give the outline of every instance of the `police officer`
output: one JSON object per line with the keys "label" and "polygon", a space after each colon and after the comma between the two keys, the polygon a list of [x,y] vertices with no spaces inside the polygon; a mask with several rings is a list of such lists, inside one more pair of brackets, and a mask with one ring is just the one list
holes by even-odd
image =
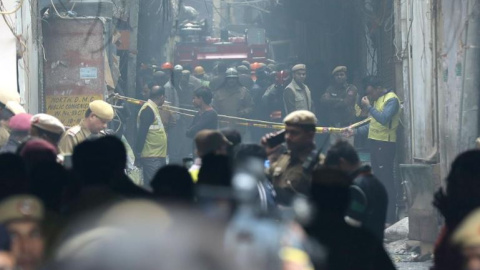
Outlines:
{"label": "police officer", "polygon": [[313,111],[312,101],[311,97],[311,93],[307,85],[304,84],[306,77],[306,66],[303,64],[297,64],[292,68],[293,78],[291,82],[285,89],[283,95],[285,110],[287,114],[297,110],[302,110]]}
{"label": "police officer", "polygon": [[[310,187],[311,177],[304,168],[305,163],[315,152],[315,142],[314,142],[317,120],[315,116],[312,112],[304,110],[300,110],[292,112],[284,118],[285,129],[285,139],[288,151],[280,156],[277,161],[272,164],[269,169],[268,174],[271,179],[274,186],[279,191],[279,198],[282,194],[286,199],[296,194],[308,194]],[[267,140],[275,134],[269,134],[262,138],[262,143],[266,148],[268,154],[271,154],[275,149],[267,146]]]}
{"label": "police officer", "polygon": [[31,120],[31,124],[30,135],[36,137],[47,140],[49,142],[53,145],[57,146],[62,136],[65,131],[65,127],[64,126],[59,119],[53,116],[44,113],[40,113],[33,116]]}
{"label": "police officer", "polygon": [[63,135],[58,145],[59,150],[62,155],[67,156],[72,155],[74,147],[92,135],[97,135],[103,130],[107,128],[107,124],[113,119],[114,115],[114,111],[112,106],[106,102],[102,100],[95,100],[90,103],[89,107],[85,113],[85,118],[77,125],[67,130]]}
{"label": "police officer", "polygon": [[38,198],[28,195],[16,195],[4,199],[0,203],[0,223],[5,225],[9,233],[12,237],[11,250],[17,261],[17,265],[22,269],[27,270],[33,270],[39,268],[44,258],[45,238],[41,225],[45,217],[45,213],[43,205]]}
{"label": "police officer", "polygon": [[[326,124],[333,127],[347,127],[355,121],[355,104],[357,97],[358,89],[353,85],[347,83],[347,75],[346,77],[347,67],[343,66],[337,66],[332,72],[333,82],[327,89],[321,100],[321,107],[325,109],[327,121]],[[340,135],[331,134],[330,139],[330,144],[333,145],[340,137]],[[353,145],[353,136],[348,140]]]}

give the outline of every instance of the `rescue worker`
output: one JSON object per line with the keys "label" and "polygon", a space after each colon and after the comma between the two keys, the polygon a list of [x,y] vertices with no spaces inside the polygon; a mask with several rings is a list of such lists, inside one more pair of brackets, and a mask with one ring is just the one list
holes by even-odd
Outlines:
{"label": "rescue worker", "polygon": [[143,173],[144,179],[143,183],[145,188],[150,189],[150,182],[159,168],[166,164],[167,148],[167,135],[160,116],[159,107],[162,106],[165,100],[165,89],[160,86],[154,86],[150,94],[150,98],[141,108],[138,114],[137,123],[138,130],[136,141],[136,145],[135,149],[136,153],[136,161],[139,166],[143,167]]}
{"label": "rescue worker", "polygon": [[285,110],[286,114],[289,114],[297,110],[305,110],[313,112],[313,106],[311,97],[311,93],[307,85],[304,84],[306,77],[306,66],[303,64],[296,64],[292,69],[293,79],[289,85],[285,89],[283,95]]}
{"label": "rescue worker", "polygon": [[173,70],[172,76],[170,76],[170,80],[166,83],[164,87],[165,89],[165,95],[166,101],[170,102],[171,106],[178,107],[179,105],[179,97],[178,95],[180,82],[182,75],[183,67],[180,65],[176,65]]}
{"label": "rescue worker", "polygon": [[224,84],[225,80],[225,73],[227,69],[227,66],[225,62],[220,62],[215,66],[214,70],[214,74],[215,74],[211,80],[209,85],[210,89],[214,92],[216,91]]}
{"label": "rescue worker", "polygon": [[65,127],[64,126],[59,119],[53,116],[46,114],[41,113],[34,115],[31,119],[31,124],[30,135],[34,137],[38,137],[39,138],[44,139],[49,142],[53,145],[57,146],[62,136],[65,131]]}
{"label": "rescue worker", "polygon": [[[184,157],[192,156],[192,147],[191,140],[185,136],[186,130],[190,126],[192,119],[186,115],[177,114],[176,120],[176,124],[169,133],[168,148],[169,164],[181,164]],[[175,88],[178,94],[179,107],[189,109],[193,109],[192,102],[195,88],[194,84],[190,82],[190,71],[186,70],[182,70],[179,85]]]}
{"label": "rescue worker", "polygon": [[[269,116],[264,106],[261,106],[262,101],[262,97],[266,91],[269,86],[271,85],[270,76],[269,72],[266,67],[261,67],[263,68],[258,68],[255,72],[257,79],[254,84],[250,91],[254,104],[255,104],[254,109],[252,116],[254,119],[263,120],[269,120]],[[265,133],[263,128],[258,127],[254,127],[250,130],[252,130],[252,138],[254,142],[258,142],[262,137]]]}
{"label": "rescue worker", "polygon": [[[224,115],[247,118],[249,117],[253,111],[254,104],[248,90],[239,83],[238,72],[233,68],[229,68],[225,74],[226,80],[224,84],[215,92],[213,100],[213,106],[219,114]],[[234,126],[235,122],[230,119],[230,126]],[[247,130],[238,130],[245,134]]]}
{"label": "rescue worker", "polygon": [[10,135],[6,144],[0,148],[0,153],[16,153],[19,146],[28,136],[30,128],[30,120],[32,117],[32,115],[25,113],[21,113],[14,116],[10,119],[9,124]]}
{"label": "rescue worker", "polygon": [[205,73],[205,71],[203,67],[201,66],[196,66],[194,69],[194,76],[201,81],[202,86],[207,87],[209,87],[210,82],[209,81]]}
{"label": "rescue worker", "polygon": [[172,75],[172,72],[174,68],[174,67],[170,62],[166,62],[161,65],[161,71],[163,71],[167,76],[169,79]]}
{"label": "rescue worker", "polygon": [[346,141],[337,141],[328,151],[324,163],[325,167],[341,170],[354,179],[353,184],[350,188],[350,201],[349,206],[346,212],[345,221],[350,225],[354,227],[362,227],[369,231],[381,242],[383,242],[388,199],[386,190],[383,184],[372,174],[371,167],[367,165],[362,166],[357,153],[354,147]]}
{"label": "rescue worker", "polygon": [[[356,115],[355,114],[355,106],[358,90],[354,85],[347,83],[347,67],[343,66],[337,66],[332,72],[333,82],[327,89],[320,101],[321,107],[325,109],[326,125],[332,127],[346,127],[355,122]],[[330,145],[333,145],[337,140],[341,139],[341,134],[330,134]],[[347,140],[353,145],[353,137],[351,137]]]}
{"label": "rescue worker", "polygon": [[255,62],[250,65],[250,75],[252,80],[255,81],[256,81],[257,78],[255,72],[258,68],[262,67],[262,63]]}
{"label": "rescue worker", "polygon": [[44,208],[41,202],[35,197],[28,195],[16,195],[4,199],[0,203],[0,222],[6,226],[7,230],[11,236],[11,252],[15,257],[18,265],[21,269],[28,270],[32,270],[39,269],[43,260],[45,245],[45,237],[42,230],[41,224],[44,218]]}
{"label": "rescue worker", "polygon": [[90,102],[89,107],[85,113],[85,118],[77,125],[67,130],[63,135],[58,145],[58,149],[63,156],[68,156],[72,155],[74,147],[91,136],[100,134],[103,130],[107,128],[107,124],[114,118],[114,111],[112,106],[103,100],[97,100]]}
{"label": "rescue worker", "polygon": [[387,214],[387,223],[392,225],[396,220],[396,195],[394,179],[394,162],[396,150],[397,130],[400,119],[400,104],[399,99],[395,93],[391,90],[386,89],[380,79],[374,76],[368,76],[363,81],[367,95],[361,99],[361,104],[369,113],[372,118],[370,124],[353,130],[349,128],[346,132],[348,137],[350,137],[355,134],[368,134],[372,169],[375,174],[385,186],[388,194],[389,204]]}
{"label": "rescue worker", "polygon": [[[153,75],[153,83],[155,83],[155,84],[163,87],[164,86],[168,83],[169,79],[169,76],[163,71],[156,71]],[[150,86],[149,88],[151,88]],[[148,100],[148,97],[147,98]]]}
{"label": "rescue worker", "polygon": [[239,75],[239,81],[241,85],[245,87],[249,90],[251,90],[254,84],[254,81],[251,76],[250,71],[247,66],[241,65],[237,67],[237,71]]}
{"label": "rescue worker", "polygon": [[275,83],[273,84],[267,89],[262,97],[262,101],[261,105],[265,108],[267,113],[269,117],[269,121],[281,122],[285,113],[284,109],[285,109],[283,101],[283,92],[285,88],[290,82],[290,78],[289,74],[287,70],[283,70],[276,73]]}
{"label": "rescue worker", "polygon": [[[304,110],[299,110],[293,112],[286,116],[284,120],[285,128],[285,139],[288,151],[280,156],[276,162],[272,163],[267,173],[276,189],[279,196],[279,201],[287,202],[296,194],[300,194],[307,195],[310,189],[311,175],[304,170],[304,164],[308,158],[314,155],[313,162],[314,167],[318,165],[321,161],[316,154],[314,141],[316,128],[317,119],[312,112]],[[267,140],[276,134],[274,132],[263,137],[261,142],[266,148],[268,156],[274,152],[276,148],[281,147],[281,145],[272,148],[267,145]],[[315,162],[316,158],[319,162]]]}
{"label": "rescue worker", "polygon": [[192,78],[190,71],[186,70],[183,70],[181,74],[182,74],[178,90],[179,90],[178,94],[180,107],[185,108],[189,108],[189,109],[193,108],[192,105],[193,93],[195,89],[197,89],[196,85],[189,80]]}

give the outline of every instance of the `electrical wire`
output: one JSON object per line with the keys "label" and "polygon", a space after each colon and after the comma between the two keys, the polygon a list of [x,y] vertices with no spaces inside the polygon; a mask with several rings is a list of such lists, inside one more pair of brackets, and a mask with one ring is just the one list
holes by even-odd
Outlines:
{"label": "electrical wire", "polygon": [[57,9],[53,1],[54,0],[50,0],[52,6],[57,15],[58,16],[63,19],[69,19],[69,17],[60,15],[60,14]]}
{"label": "electrical wire", "polygon": [[[1,11],[0,14],[5,15],[9,15],[14,14],[22,7],[24,0],[20,0],[20,2],[14,10],[10,11]],[[1,1],[0,2],[2,2],[2,6],[3,5],[3,1]]]}

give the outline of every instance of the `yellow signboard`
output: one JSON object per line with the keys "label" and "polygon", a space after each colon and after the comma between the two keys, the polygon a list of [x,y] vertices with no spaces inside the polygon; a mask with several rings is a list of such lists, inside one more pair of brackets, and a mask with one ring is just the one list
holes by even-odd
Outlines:
{"label": "yellow signboard", "polygon": [[56,117],[66,126],[73,126],[78,124],[84,117],[85,113],[88,108],[89,103],[95,100],[102,100],[104,96],[100,95],[71,95],[67,96],[46,96],[46,113],[52,115]]}

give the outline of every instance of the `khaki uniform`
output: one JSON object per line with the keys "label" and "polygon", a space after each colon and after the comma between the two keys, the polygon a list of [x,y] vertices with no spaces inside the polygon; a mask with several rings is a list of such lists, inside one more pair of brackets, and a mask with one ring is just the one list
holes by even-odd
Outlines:
{"label": "khaki uniform", "polygon": [[312,104],[311,93],[308,87],[304,83],[304,89],[302,89],[294,80],[285,88],[283,96],[286,115],[290,113],[297,110],[305,110],[312,111]]}
{"label": "khaki uniform", "polygon": [[230,89],[222,88],[215,92],[214,96],[213,105],[218,113],[219,114],[238,117],[249,117],[253,110],[254,104],[251,96],[246,88],[239,85],[236,89]]}
{"label": "khaki uniform", "polygon": [[0,123],[0,147],[4,146],[8,140],[8,139],[10,135],[9,131],[5,126],[4,124]]}
{"label": "khaki uniform", "polygon": [[[336,87],[332,85],[328,87],[325,93],[324,97],[322,97],[321,102],[322,105],[328,113],[326,116],[328,117],[328,125],[335,127],[345,127],[355,122],[356,114],[355,105],[356,103],[358,90],[354,85],[346,83],[340,87]],[[325,95],[329,95],[327,99]]]}
{"label": "khaki uniform", "polygon": [[60,141],[58,146],[60,153],[61,154],[65,156],[72,155],[74,147],[88,138],[91,134],[91,132],[87,129],[85,125],[84,120],[82,120],[79,125],[73,127],[67,130],[63,135]]}
{"label": "khaki uniform", "polygon": [[[274,162],[268,170],[267,173],[271,178],[272,183],[275,188],[287,189],[295,193],[299,193],[307,195],[310,189],[311,179],[311,175],[305,173],[304,171],[303,164],[306,159],[308,155],[302,157],[292,158],[290,152],[288,152],[281,155],[276,162]],[[324,157],[323,155],[320,155],[318,165],[319,166],[323,163]]]}

